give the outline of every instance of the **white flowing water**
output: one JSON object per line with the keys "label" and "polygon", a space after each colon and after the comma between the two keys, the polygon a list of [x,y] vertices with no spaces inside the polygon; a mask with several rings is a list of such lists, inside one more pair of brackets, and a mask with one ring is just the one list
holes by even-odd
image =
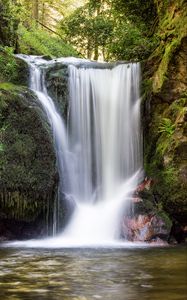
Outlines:
{"label": "white flowing water", "polygon": [[32,246],[60,246],[64,247],[73,246],[112,245],[119,240],[121,219],[141,176],[142,164],[142,149],[140,125],[140,101],[139,90],[140,68],[138,63],[116,65],[110,68],[94,67],[90,62],[84,65],[84,61],[72,59],[58,61],[68,63],[69,76],[69,95],[70,93],[68,119],[66,127],[52,100],[49,96],[46,89],[44,74],[41,70],[54,62],[31,56],[20,56],[30,65],[30,88],[34,91],[45,110],[53,130],[54,142],[57,158],[60,181],[59,189],[74,200],[74,211],[64,231],[56,237],[39,241],[30,241],[23,245]]}

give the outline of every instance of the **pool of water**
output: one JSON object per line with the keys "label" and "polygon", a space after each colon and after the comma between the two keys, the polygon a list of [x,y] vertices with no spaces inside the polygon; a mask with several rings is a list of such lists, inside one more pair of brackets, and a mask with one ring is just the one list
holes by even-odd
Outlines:
{"label": "pool of water", "polygon": [[187,256],[186,247],[180,247],[124,249],[39,249],[7,248],[1,247],[0,250],[0,300],[36,299],[39,300],[92,300],[96,299],[113,300],[140,300],[187,300]]}

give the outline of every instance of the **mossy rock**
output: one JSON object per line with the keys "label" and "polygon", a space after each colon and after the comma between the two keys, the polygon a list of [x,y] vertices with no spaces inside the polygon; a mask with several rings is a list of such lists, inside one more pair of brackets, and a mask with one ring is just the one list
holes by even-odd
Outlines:
{"label": "mossy rock", "polygon": [[58,179],[56,165],[56,161],[51,130],[45,115],[36,98],[27,88],[16,86],[8,83],[0,84],[0,202],[1,214],[0,218],[29,222],[33,222],[40,216],[44,223],[48,221],[45,216],[50,214],[49,210],[52,210],[53,204],[58,183]]}
{"label": "mossy rock", "polygon": [[67,116],[68,104],[69,93],[68,84],[68,65],[66,64],[58,64],[57,62],[57,64],[53,66],[48,68],[46,71],[46,79],[48,92],[55,102],[63,117],[66,121]]}
{"label": "mossy rock", "polygon": [[11,48],[5,47],[6,48],[0,47],[0,83],[5,82],[11,82],[15,84],[23,85],[27,85],[28,83],[29,75],[29,71],[27,63],[20,59],[14,55]]}

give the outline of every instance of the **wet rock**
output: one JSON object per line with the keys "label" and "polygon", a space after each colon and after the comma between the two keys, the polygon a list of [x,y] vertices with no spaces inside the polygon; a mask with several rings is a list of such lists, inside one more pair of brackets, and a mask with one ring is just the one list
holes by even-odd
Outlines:
{"label": "wet rock", "polygon": [[66,120],[67,116],[68,106],[68,99],[69,95],[68,86],[68,66],[65,64],[58,64],[58,63],[51,67],[50,65],[46,72],[46,82],[49,95],[52,97],[55,102],[57,107],[61,113],[64,119]]}
{"label": "wet rock", "polygon": [[154,238],[150,241],[149,242],[150,245],[153,246],[168,246],[168,242],[163,240],[158,237]]}
{"label": "wet rock", "polygon": [[169,243],[173,243],[173,241],[176,241],[178,243],[184,243],[186,238],[187,238],[187,226],[181,226],[181,224],[176,221],[173,221],[173,222],[169,236],[168,241]]}
{"label": "wet rock", "polygon": [[52,56],[48,55],[45,55],[41,56],[42,58],[48,61],[52,60],[54,58]]}
{"label": "wet rock", "polygon": [[132,217],[128,216],[124,216],[122,227],[123,235],[127,240],[131,241],[142,242],[153,241],[156,239],[167,240],[169,235],[169,232],[167,227],[165,223],[161,217],[154,215],[140,215]]}
{"label": "wet rock", "polygon": [[152,179],[146,177],[143,182],[138,185],[134,193],[129,209],[124,216],[122,224],[122,235],[125,239],[129,241],[144,242],[152,242],[156,243],[157,239],[160,244],[160,240],[167,243],[168,238],[170,233],[171,226],[171,222],[168,216],[159,205],[156,199],[152,193],[151,187],[155,184]]}
{"label": "wet rock", "polygon": [[46,233],[45,228],[43,223],[42,225],[42,218],[41,220],[37,219],[35,221],[31,222],[15,220],[16,219],[10,218],[12,219],[0,219],[0,241],[17,240],[31,239],[32,238],[43,237]]}

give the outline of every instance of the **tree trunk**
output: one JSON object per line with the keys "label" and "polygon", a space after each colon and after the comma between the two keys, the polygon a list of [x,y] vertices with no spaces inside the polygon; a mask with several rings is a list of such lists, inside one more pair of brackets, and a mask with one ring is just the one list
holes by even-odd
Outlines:
{"label": "tree trunk", "polygon": [[33,18],[36,20],[40,19],[39,18],[39,0],[34,0],[33,3]]}
{"label": "tree trunk", "polygon": [[98,60],[99,54],[99,50],[97,38],[96,38],[95,42],[94,51],[94,60]]}
{"label": "tree trunk", "polygon": [[45,14],[46,10],[45,7],[45,3],[43,3],[42,6],[42,22],[45,26]]}
{"label": "tree trunk", "polygon": [[92,54],[91,43],[90,39],[88,36],[87,49],[87,58],[90,59],[91,59]]}

